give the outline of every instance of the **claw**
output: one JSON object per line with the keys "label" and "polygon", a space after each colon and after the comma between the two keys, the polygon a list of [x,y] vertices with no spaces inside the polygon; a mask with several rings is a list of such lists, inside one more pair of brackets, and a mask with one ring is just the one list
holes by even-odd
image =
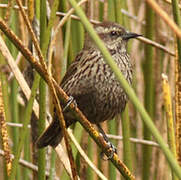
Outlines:
{"label": "claw", "polygon": [[69,98],[66,105],[63,109],[63,112],[65,112],[68,107],[69,107],[71,103],[75,103],[74,104],[76,107],[77,105],[76,101],[73,96],[69,96]]}
{"label": "claw", "polygon": [[111,150],[111,154],[105,159],[104,157],[104,153],[103,150],[100,154],[101,158],[102,159],[106,161],[107,160],[109,160],[113,157],[114,153],[117,153],[117,150],[115,146],[109,141],[107,143],[109,147],[109,148],[113,149]]}

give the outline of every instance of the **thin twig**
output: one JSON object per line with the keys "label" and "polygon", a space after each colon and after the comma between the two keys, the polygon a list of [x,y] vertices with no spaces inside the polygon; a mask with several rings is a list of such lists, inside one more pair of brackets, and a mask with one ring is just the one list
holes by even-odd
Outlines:
{"label": "thin twig", "polygon": [[151,45],[159,49],[160,49],[169,54],[172,56],[175,56],[175,53],[172,51],[171,51],[164,46],[156,42],[142,36],[143,37],[140,37],[136,38],[143,42],[147,44]]}
{"label": "thin twig", "polygon": [[[130,138],[130,141],[137,144],[150,145],[150,146],[159,147],[159,144],[155,142],[141,139],[135,138]],[[121,136],[114,135],[110,134],[107,134],[108,137],[114,139],[118,140],[122,140],[124,138]]]}

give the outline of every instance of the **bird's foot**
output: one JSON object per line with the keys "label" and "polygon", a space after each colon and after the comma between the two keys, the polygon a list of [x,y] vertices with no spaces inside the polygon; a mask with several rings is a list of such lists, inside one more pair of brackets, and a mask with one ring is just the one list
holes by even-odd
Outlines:
{"label": "bird's foot", "polygon": [[67,102],[67,103],[63,109],[63,112],[65,112],[68,107],[69,107],[71,103],[74,103],[74,107],[75,105],[77,108],[77,104],[76,101],[73,96],[69,96],[69,98]]}
{"label": "bird's foot", "polygon": [[117,150],[115,146],[109,141],[106,140],[106,141],[108,145],[110,149],[111,147],[111,152],[109,156],[105,159],[104,156],[105,153],[102,151],[100,155],[103,160],[110,160],[113,156],[115,152],[117,155]]}
{"label": "bird's foot", "polygon": [[103,152],[101,152],[101,158],[104,160],[108,160],[112,158],[115,152],[116,153],[117,153],[117,149],[116,148],[109,140],[109,139],[100,125],[101,124],[97,124],[98,129],[100,133],[103,137],[104,139],[107,143],[109,147],[107,148],[110,149],[111,149],[111,153],[110,154],[107,158],[108,159],[103,158],[105,153]]}

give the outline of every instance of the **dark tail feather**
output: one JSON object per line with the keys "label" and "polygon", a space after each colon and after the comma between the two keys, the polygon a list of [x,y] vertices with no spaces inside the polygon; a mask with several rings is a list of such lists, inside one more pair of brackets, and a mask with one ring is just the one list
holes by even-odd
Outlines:
{"label": "dark tail feather", "polygon": [[49,126],[38,139],[36,143],[36,144],[38,148],[42,148],[47,146],[49,145],[53,147],[56,147],[59,143],[61,140],[63,136],[61,132],[61,129],[58,121],[56,120],[54,120]]}

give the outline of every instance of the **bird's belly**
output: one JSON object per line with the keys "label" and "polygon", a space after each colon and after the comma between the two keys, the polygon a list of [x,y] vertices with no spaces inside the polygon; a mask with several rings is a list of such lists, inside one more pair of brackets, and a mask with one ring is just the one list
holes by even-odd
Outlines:
{"label": "bird's belly", "polygon": [[104,121],[112,119],[115,115],[123,111],[125,107],[127,101],[127,97],[119,82],[114,78],[113,79],[108,82],[108,81],[100,82],[96,82],[93,86],[89,86],[86,91],[86,89],[85,88],[85,93],[82,93],[77,96],[75,94],[74,98],[76,99],[78,106],[80,109],[85,115],[91,123],[96,123],[96,124]]}
{"label": "bird's belly", "polygon": [[109,83],[103,88],[100,87],[97,94],[96,99],[96,103],[97,110],[96,114],[97,114],[95,121],[97,122],[101,122],[103,121],[112,119],[115,115],[123,111],[125,107],[127,101],[127,97],[126,94],[117,81],[110,83],[109,85]]}

